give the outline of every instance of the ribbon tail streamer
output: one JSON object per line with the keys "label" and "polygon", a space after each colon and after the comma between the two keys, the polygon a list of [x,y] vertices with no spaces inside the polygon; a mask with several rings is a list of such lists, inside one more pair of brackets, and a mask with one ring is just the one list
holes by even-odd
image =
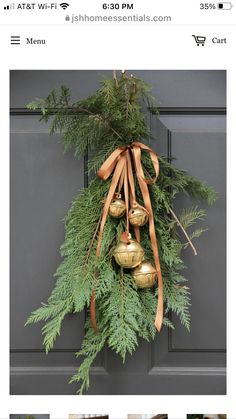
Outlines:
{"label": "ribbon tail streamer", "polygon": [[[125,158],[123,155],[118,161],[113,176],[110,188],[104,205],[103,211],[98,238],[98,240],[96,252],[97,259],[100,255],[100,251],[103,231],[108,213],[109,207],[114,195],[119,179],[124,168],[125,162]],[[95,331],[98,332],[98,329],[96,319],[96,279],[95,280],[95,284],[90,303],[90,310],[91,322]]]}
{"label": "ribbon tail streamer", "polygon": [[[158,283],[158,296],[157,309],[155,321],[155,325],[158,331],[160,332],[163,320],[163,281],[160,264],[159,255],[156,237],[155,230],[154,217],[147,182],[145,178],[141,162],[141,147],[138,145],[141,143],[135,143],[133,149],[133,153],[136,171],[137,177],[144,202],[145,207],[149,214],[149,233],[151,241],[152,246],[155,265],[157,273]],[[156,175],[158,177],[159,167],[156,155],[152,157],[152,159],[156,171]],[[149,151],[152,150],[145,146],[144,150],[145,149]]]}

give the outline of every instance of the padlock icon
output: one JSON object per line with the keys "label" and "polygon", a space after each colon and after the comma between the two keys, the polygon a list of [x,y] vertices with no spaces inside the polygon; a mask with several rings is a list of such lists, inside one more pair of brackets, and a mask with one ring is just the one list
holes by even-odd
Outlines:
{"label": "padlock icon", "polygon": [[65,20],[66,21],[70,21],[70,19],[69,15],[66,15]]}

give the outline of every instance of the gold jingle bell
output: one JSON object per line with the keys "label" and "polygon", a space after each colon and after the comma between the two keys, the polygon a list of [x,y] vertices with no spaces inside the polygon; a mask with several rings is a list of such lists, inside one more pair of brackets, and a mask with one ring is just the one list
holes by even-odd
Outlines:
{"label": "gold jingle bell", "polygon": [[154,268],[150,262],[148,262],[144,261],[138,266],[133,270],[133,276],[135,280],[136,285],[140,288],[149,288],[153,286],[155,282],[157,273],[155,268]]}
{"label": "gold jingle bell", "polygon": [[115,218],[120,218],[125,214],[126,208],[124,200],[123,199],[122,200],[120,195],[119,195],[113,199],[109,207],[109,215]]}
{"label": "gold jingle bell", "polygon": [[142,261],[144,257],[144,251],[142,247],[137,241],[130,239],[128,243],[121,241],[119,242],[115,248],[113,255],[115,259],[117,264],[124,268],[134,268],[139,265]]}
{"label": "gold jingle bell", "polygon": [[130,210],[128,216],[130,224],[134,226],[142,226],[146,224],[148,220],[148,213],[145,208],[142,207],[138,205],[134,205]]}

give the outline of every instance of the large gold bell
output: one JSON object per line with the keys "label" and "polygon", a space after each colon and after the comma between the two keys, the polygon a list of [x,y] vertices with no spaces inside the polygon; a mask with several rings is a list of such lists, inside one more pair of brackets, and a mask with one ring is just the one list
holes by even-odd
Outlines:
{"label": "large gold bell", "polygon": [[143,261],[138,267],[136,267],[133,271],[133,276],[135,280],[136,285],[140,288],[149,288],[153,286],[154,285],[157,273],[155,268],[153,267],[151,263]]}
{"label": "large gold bell", "polygon": [[109,215],[115,218],[119,218],[123,216],[125,213],[126,208],[124,200],[123,200],[120,198],[117,198],[113,199],[109,207]]}
{"label": "large gold bell", "polygon": [[130,224],[134,226],[142,226],[147,223],[148,219],[148,214],[145,208],[142,207],[137,205],[130,209],[128,216]]}
{"label": "large gold bell", "polygon": [[129,239],[131,240],[127,243],[120,241],[117,245],[114,251],[113,255],[118,265],[119,265],[124,268],[134,268],[139,265],[142,261],[144,256],[144,251],[140,244],[137,241]]}

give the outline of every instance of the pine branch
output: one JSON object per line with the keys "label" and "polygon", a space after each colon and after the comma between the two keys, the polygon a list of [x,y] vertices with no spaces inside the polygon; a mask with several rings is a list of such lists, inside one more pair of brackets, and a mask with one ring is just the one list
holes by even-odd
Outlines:
{"label": "pine branch", "polygon": [[116,87],[118,88],[118,84],[119,86],[116,72],[116,70],[113,70],[113,79],[114,77]]}
{"label": "pine branch", "polygon": [[187,240],[191,247],[195,256],[197,255],[197,253],[196,249],[193,244],[190,238],[180,221],[177,217],[173,210],[170,207],[169,210],[174,218],[177,224],[177,226],[179,226],[183,232],[185,236],[187,239]]}
{"label": "pine branch", "polygon": [[141,314],[141,307],[137,292],[133,284],[133,280],[131,276],[126,274],[121,271],[119,275],[119,281],[114,282],[112,292],[108,299],[104,301],[102,305],[103,313],[106,312],[107,328],[109,324],[109,329],[108,346],[118,354],[120,354],[124,362],[127,353],[132,353],[136,348],[138,343],[136,333],[139,329],[136,317]]}
{"label": "pine branch", "polygon": [[98,232],[98,228],[99,229],[102,216],[102,210],[96,226],[93,237],[92,237],[89,247],[85,260],[84,265],[87,265],[88,263],[89,258],[91,254],[91,253],[94,243],[95,240]]}
{"label": "pine branch", "polygon": [[80,351],[76,353],[76,357],[84,356],[84,359],[75,375],[71,378],[70,383],[81,383],[79,393],[81,394],[89,388],[90,382],[89,373],[91,366],[99,353],[103,348],[105,344],[107,337],[107,333],[106,329],[102,328],[99,334],[95,333],[88,321],[86,326],[88,329],[83,341],[82,346]]}
{"label": "pine branch", "polygon": [[177,286],[169,281],[164,281],[164,293],[166,305],[167,309],[172,311],[178,315],[183,326],[190,332],[190,317],[189,308],[190,304],[189,291],[187,287],[181,287]]}

